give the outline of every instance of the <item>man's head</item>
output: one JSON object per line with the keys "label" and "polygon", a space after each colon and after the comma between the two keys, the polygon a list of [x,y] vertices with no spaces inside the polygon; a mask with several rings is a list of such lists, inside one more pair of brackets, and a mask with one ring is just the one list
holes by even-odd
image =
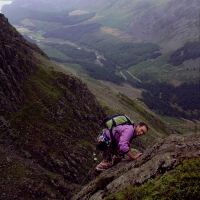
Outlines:
{"label": "man's head", "polygon": [[136,136],[138,136],[146,134],[148,132],[148,128],[149,129],[147,124],[143,122],[140,122],[140,123],[136,125],[135,132],[136,130]]}

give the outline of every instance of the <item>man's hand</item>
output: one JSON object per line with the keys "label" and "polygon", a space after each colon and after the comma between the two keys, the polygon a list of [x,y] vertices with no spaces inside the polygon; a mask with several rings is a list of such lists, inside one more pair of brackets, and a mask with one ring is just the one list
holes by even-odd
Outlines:
{"label": "man's hand", "polygon": [[138,152],[135,156],[135,159],[139,158],[142,154],[140,151],[139,154]]}
{"label": "man's hand", "polygon": [[134,154],[133,152],[129,151],[127,154],[131,160],[134,160],[140,157],[142,154],[141,152]]}

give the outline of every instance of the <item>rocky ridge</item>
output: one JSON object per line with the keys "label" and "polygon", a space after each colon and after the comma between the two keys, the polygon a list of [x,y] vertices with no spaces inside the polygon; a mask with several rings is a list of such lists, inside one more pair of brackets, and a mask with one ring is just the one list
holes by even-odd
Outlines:
{"label": "rocky ridge", "polygon": [[[63,74],[49,69],[48,63],[50,62],[43,52],[36,46],[28,42],[9,24],[7,19],[2,15],[0,15],[0,102],[0,174],[1,178],[0,183],[0,199],[4,200],[17,199],[69,199],[83,181],[86,173],[93,166],[94,162],[92,154],[94,150],[94,139],[99,129],[98,122],[104,116],[104,112],[94,97],[89,91],[86,85],[76,78],[72,76]],[[43,60],[39,58],[43,55]],[[86,163],[81,166],[80,163]],[[47,62],[43,62],[46,58]]]}
{"label": "rocky ridge", "polygon": [[16,30],[15,28],[10,25],[8,21],[4,16],[5,15],[0,14],[0,28],[1,26],[0,33],[0,67],[1,65],[0,74],[0,81],[1,85],[0,92],[0,114],[9,111],[16,111],[19,104],[23,102],[24,94],[22,90],[22,84],[27,78],[35,69],[35,61],[33,58],[32,51],[36,51],[41,54],[45,55],[38,47],[33,44],[28,43]]}
{"label": "rocky ridge", "polygon": [[[129,162],[125,161],[122,162],[110,169],[105,171],[87,185],[75,196],[71,199],[76,200],[98,200],[105,199],[114,194],[120,191],[122,191],[129,186],[139,186],[151,179],[161,176],[167,173],[167,171],[171,170],[177,167],[182,161],[200,157],[200,135],[192,135],[184,136],[176,135],[172,135],[167,138],[162,140],[144,152],[143,156],[136,161]],[[197,179],[198,184],[199,179]]]}

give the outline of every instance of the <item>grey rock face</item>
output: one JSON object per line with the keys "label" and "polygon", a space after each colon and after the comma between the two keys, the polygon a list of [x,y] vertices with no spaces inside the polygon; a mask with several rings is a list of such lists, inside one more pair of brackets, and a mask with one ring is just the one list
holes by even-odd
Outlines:
{"label": "grey rock face", "polygon": [[160,174],[163,174],[167,171],[176,167],[179,163],[185,159],[188,159],[196,157],[200,157],[200,135],[189,135],[185,137],[177,135],[172,135],[156,144],[145,152],[142,157],[135,161],[130,162],[124,161],[115,166],[99,175],[98,177],[83,188],[77,195],[73,197],[73,200],[99,200],[103,199],[110,194],[115,193],[123,189],[129,185],[134,185],[141,184],[150,179],[155,177]]}

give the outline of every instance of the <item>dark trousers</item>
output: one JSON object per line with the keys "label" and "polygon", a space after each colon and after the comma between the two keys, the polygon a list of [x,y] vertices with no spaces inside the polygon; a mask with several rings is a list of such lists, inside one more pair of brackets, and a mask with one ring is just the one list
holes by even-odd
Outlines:
{"label": "dark trousers", "polygon": [[103,151],[102,152],[103,159],[109,162],[113,161],[112,160],[112,158],[114,154],[113,153],[113,149],[112,151],[111,147],[109,147]]}
{"label": "dark trousers", "polygon": [[103,159],[109,162],[113,161],[113,156],[115,156],[119,158],[122,156],[119,155],[118,146],[115,144],[109,144],[111,145],[107,147],[107,148],[102,151],[102,153]]}

